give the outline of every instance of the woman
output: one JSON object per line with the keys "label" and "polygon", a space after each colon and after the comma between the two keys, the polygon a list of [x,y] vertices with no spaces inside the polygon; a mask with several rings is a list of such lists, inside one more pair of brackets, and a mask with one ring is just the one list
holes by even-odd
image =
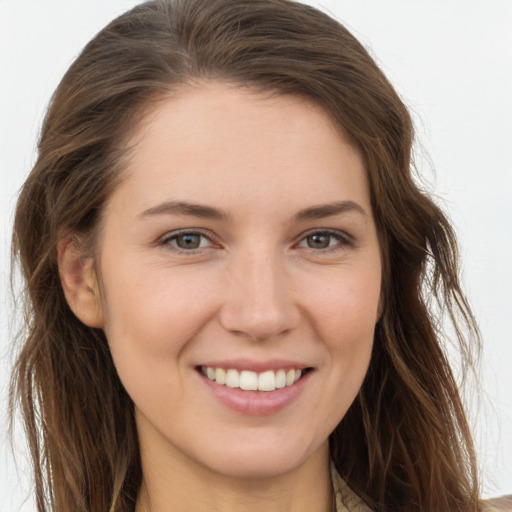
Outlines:
{"label": "woman", "polygon": [[457,388],[442,348],[428,299],[434,296],[452,317],[462,351],[471,365],[470,347],[461,332],[477,338],[473,318],[459,287],[454,235],[442,212],[415,186],[410,169],[412,130],[409,114],[384,76],[358,42],[338,23],[309,7],[285,1],[186,0],[143,4],[111,23],[88,46],[66,74],[53,99],[44,124],[37,162],[19,197],[13,245],[27,282],[30,316],[27,339],[17,363],[14,383],[29,431],[40,510],[333,510],[481,510],[472,442]]}

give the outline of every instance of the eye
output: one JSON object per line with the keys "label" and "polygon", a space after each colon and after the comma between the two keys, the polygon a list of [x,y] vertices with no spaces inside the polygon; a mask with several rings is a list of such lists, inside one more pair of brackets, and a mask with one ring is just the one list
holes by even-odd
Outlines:
{"label": "eye", "polygon": [[304,248],[308,248],[321,251],[324,250],[332,250],[341,249],[350,244],[349,236],[337,231],[316,231],[308,233],[299,241],[298,247]]}
{"label": "eye", "polygon": [[191,231],[181,231],[172,233],[163,238],[160,244],[164,246],[169,246],[178,250],[185,251],[192,251],[212,246],[213,244],[211,240],[205,235],[203,233]]}

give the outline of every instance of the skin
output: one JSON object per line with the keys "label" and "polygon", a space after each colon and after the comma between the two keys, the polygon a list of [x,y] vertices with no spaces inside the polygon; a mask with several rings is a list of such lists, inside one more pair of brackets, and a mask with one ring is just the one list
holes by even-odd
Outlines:
{"label": "skin", "polygon": [[[119,375],[135,406],[143,469],[143,483],[136,511],[203,510],[223,511],[327,511],[331,508],[328,438],[356,396],[368,368],[375,326],[380,310],[381,259],[365,173],[360,156],[321,108],[294,96],[270,96],[221,83],[205,83],[161,101],[147,116],[136,132],[125,178],[108,202],[98,243],[101,284],[99,288],[89,259],[80,269],[72,249],[61,248],[61,272],[68,300],[82,321],[105,330]],[[207,361],[227,360],[237,357],[259,362],[277,358],[302,362],[312,368],[297,399],[275,414],[250,416],[230,409],[213,396],[197,368]],[[216,217],[176,207],[175,202],[200,204],[223,213]],[[180,248],[178,229],[201,234],[187,240],[200,245],[196,248]],[[343,204],[345,208],[315,209],[320,205]]]}

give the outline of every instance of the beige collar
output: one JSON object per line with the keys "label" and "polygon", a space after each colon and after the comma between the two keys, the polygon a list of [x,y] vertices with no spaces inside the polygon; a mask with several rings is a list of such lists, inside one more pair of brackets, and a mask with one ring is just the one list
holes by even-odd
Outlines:
{"label": "beige collar", "polygon": [[331,460],[331,478],[333,487],[335,503],[335,512],[371,512],[371,510],[350,488],[338,473]]}
{"label": "beige collar", "polygon": [[[331,460],[331,477],[335,500],[335,512],[372,512],[370,508],[355,494],[337,472]],[[512,512],[512,495],[508,495],[497,498],[485,500],[481,503],[482,507],[482,512]]]}

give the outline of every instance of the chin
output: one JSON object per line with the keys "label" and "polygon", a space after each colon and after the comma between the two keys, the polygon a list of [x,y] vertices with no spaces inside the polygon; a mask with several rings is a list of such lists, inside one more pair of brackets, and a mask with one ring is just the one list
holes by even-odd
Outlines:
{"label": "chin", "polygon": [[312,457],[325,457],[328,461],[328,440],[320,446],[312,446],[302,442],[290,442],[294,435],[288,435],[288,442],[284,441],[268,443],[250,441],[242,444],[231,444],[229,449],[208,453],[202,452],[203,464],[215,472],[226,476],[235,478],[256,479],[275,478],[293,471],[298,468]]}

